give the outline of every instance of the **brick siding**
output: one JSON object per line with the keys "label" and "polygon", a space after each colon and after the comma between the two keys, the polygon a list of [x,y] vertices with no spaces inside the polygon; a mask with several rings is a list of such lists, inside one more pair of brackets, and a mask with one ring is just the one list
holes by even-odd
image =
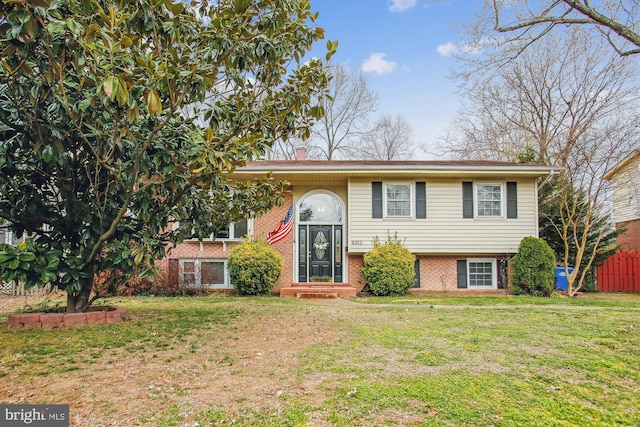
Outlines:
{"label": "brick siding", "polygon": [[[226,259],[233,248],[239,242],[231,241],[222,242],[218,241],[187,241],[168,250],[168,255],[157,263],[164,280],[169,280],[169,259]],[[265,239],[268,232],[276,228],[286,214],[292,200],[292,195],[287,195],[283,206],[274,208],[266,214],[253,220],[253,236],[257,239]],[[293,242],[295,230],[282,240],[272,246],[284,257],[284,266],[283,271],[274,290],[275,292],[282,287],[291,285],[294,265],[294,251]]]}
{"label": "brick siding", "polygon": [[[467,258],[463,256],[417,256],[420,266],[420,290],[437,291],[448,291],[457,290],[457,260]],[[349,285],[361,291],[366,282],[360,270],[364,265],[362,255],[354,255],[348,255]]]}
{"label": "brick siding", "polygon": [[360,269],[364,266],[364,263],[362,255],[348,255],[348,278],[349,286],[356,288],[358,292],[362,290],[366,283],[364,276],[360,273]]}
{"label": "brick siding", "polygon": [[616,229],[620,229],[623,228],[627,230],[624,233],[618,236],[617,242],[621,247],[621,249],[629,251],[640,251],[640,219],[626,222],[621,222],[616,224]]}
{"label": "brick siding", "polygon": [[417,258],[420,264],[420,289],[434,291],[448,291],[457,289],[457,260],[466,257],[448,256],[418,256]]}

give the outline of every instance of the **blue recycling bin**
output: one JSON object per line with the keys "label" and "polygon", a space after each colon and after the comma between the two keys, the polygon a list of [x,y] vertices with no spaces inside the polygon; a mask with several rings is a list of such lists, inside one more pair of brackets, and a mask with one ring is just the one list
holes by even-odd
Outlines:
{"label": "blue recycling bin", "polygon": [[[568,279],[565,272],[565,267],[557,267],[555,277],[555,287],[557,290],[566,291],[568,287]],[[573,271],[573,267],[568,267],[568,272],[570,275]]]}

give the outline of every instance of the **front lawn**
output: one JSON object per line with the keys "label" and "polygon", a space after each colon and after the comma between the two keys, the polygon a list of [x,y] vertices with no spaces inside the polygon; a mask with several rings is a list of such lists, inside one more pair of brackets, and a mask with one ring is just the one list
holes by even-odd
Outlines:
{"label": "front lawn", "polygon": [[5,316],[23,302],[0,298],[0,403],[69,403],[72,426],[185,426],[225,425],[310,426],[629,426],[640,425],[640,296],[599,294],[570,300],[498,297],[414,297],[343,300],[301,300],[274,297],[118,298],[107,303],[130,308],[131,322],[63,330],[7,330]]}

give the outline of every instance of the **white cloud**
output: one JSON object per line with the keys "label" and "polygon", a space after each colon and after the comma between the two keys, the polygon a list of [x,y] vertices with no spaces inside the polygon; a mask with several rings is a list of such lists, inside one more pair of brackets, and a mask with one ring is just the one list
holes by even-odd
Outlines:
{"label": "white cloud", "polygon": [[458,50],[458,46],[454,43],[450,41],[448,43],[444,44],[438,45],[436,49],[438,53],[442,56],[451,56],[457,52]]}
{"label": "white cloud", "polygon": [[490,37],[484,37],[479,40],[465,43],[460,49],[463,53],[468,54],[475,55],[482,54],[484,50],[498,49],[502,38]]}
{"label": "white cloud", "polygon": [[474,55],[481,54],[483,50],[486,46],[480,43],[475,43],[477,44],[466,44],[462,46],[461,51],[466,54]]}
{"label": "white cloud", "polygon": [[394,62],[385,60],[386,53],[372,53],[369,58],[364,61],[361,67],[361,71],[365,73],[375,73],[380,75],[384,74],[388,74],[392,72],[397,68],[397,64]]}
{"label": "white cloud", "polygon": [[417,1],[418,0],[389,0],[388,2],[390,5],[389,10],[393,12],[402,12],[412,8],[416,5]]}
{"label": "white cloud", "polygon": [[477,55],[482,54],[485,49],[495,47],[496,43],[496,39],[486,38],[471,43],[465,42],[454,43],[450,41],[445,44],[438,45],[436,49],[439,54],[446,57],[459,53],[467,55]]}

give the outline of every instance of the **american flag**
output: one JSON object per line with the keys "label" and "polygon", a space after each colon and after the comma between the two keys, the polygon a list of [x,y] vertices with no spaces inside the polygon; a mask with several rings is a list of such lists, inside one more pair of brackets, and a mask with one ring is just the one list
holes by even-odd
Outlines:
{"label": "american flag", "polygon": [[268,233],[266,239],[271,246],[283,239],[290,233],[293,228],[294,203],[292,201],[287,213],[281,221],[276,229]]}

